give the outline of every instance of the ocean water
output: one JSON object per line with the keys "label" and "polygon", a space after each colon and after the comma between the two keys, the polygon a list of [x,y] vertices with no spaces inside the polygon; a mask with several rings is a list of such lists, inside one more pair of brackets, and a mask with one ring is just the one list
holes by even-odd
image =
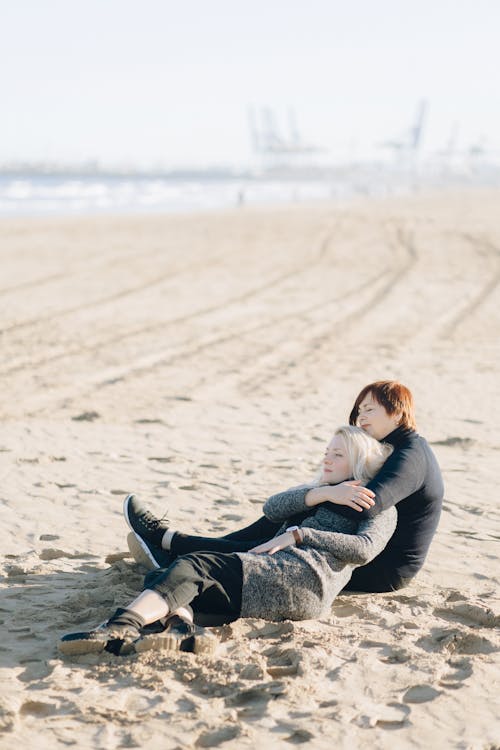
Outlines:
{"label": "ocean water", "polygon": [[41,175],[0,175],[0,216],[6,217],[25,216],[57,216],[108,213],[130,213],[187,212],[229,208],[240,205],[260,205],[310,201],[347,197],[353,193],[353,186],[327,179],[250,179],[218,178],[184,179],[160,177],[122,177],[98,175],[71,176]]}
{"label": "ocean water", "polygon": [[430,162],[426,165],[367,164],[363,166],[326,171],[310,175],[291,171],[280,177],[268,175],[236,175],[217,173],[177,176],[82,174],[61,175],[51,174],[46,175],[25,173],[13,174],[0,173],[0,217],[33,216],[58,216],[94,214],[188,212],[217,210],[244,205],[273,205],[328,200],[347,200],[355,196],[379,196],[412,192],[425,187],[440,188],[452,186],[500,186],[500,164],[486,164],[446,171],[438,164]]}

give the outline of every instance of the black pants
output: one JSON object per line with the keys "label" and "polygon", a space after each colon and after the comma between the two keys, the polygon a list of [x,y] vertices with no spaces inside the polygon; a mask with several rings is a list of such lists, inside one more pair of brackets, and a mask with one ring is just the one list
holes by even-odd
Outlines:
{"label": "black pants", "polygon": [[176,531],[171,542],[170,552],[174,555],[183,555],[193,552],[203,551],[224,552],[244,552],[272,538],[283,524],[271,522],[267,517],[263,516],[247,527],[221,537],[207,537],[188,535]]}
{"label": "black pants", "polygon": [[164,598],[171,612],[188,605],[192,607],[196,624],[211,625],[219,625],[233,621],[239,618],[241,611],[242,586],[243,580],[242,565],[238,556],[233,553],[207,552],[196,552],[178,557],[168,568],[152,571],[145,577],[145,589],[152,589]]}
{"label": "black pants", "polygon": [[344,591],[375,593],[379,593],[395,591],[405,587],[411,582],[412,578],[403,578],[390,570],[385,566],[375,560],[371,563],[354,569],[351,578],[344,588]]}

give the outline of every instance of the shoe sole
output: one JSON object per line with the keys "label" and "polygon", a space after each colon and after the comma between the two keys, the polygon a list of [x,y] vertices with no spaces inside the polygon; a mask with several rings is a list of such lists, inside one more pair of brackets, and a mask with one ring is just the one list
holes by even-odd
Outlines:
{"label": "shoe sole", "polygon": [[100,653],[105,650],[106,642],[103,642],[87,640],[81,639],[83,640],[63,641],[58,642],[58,649],[60,653],[66,656],[74,656],[88,654],[95,654]]}
{"label": "shoe sole", "polygon": [[[130,551],[136,561],[144,565],[150,570],[159,569],[160,566],[141,537],[133,528],[128,513],[128,504],[130,499],[136,495],[131,494],[126,496],[123,505],[123,511],[125,519],[131,530],[131,534],[126,538],[129,546]],[[132,550],[130,539],[132,534],[137,542],[133,544],[133,548]]]}
{"label": "shoe sole", "polygon": [[150,553],[145,549],[144,544],[135,532],[131,531],[127,537],[127,542],[130,553],[136,562],[148,570],[154,570],[159,569],[159,565],[152,557]]}
{"label": "shoe sole", "polygon": [[131,530],[135,533],[130,521],[130,519],[128,513],[128,504],[131,499],[136,496],[134,494],[131,494],[127,495],[123,503],[123,511],[125,519]]}
{"label": "shoe sole", "polygon": [[201,654],[212,655],[215,651],[218,645],[218,641],[214,634],[199,628],[196,633],[184,638],[180,638],[167,631],[162,633],[152,634],[144,636],[134,643],[136,653],[142,653],[150,650],[163,651],[190,652],[196,654]]}
{"label": "shoe sole", "polygon": [[196,633],[183,638],[167,631],[144,635],[136,641],[119,643],[120,639],[112,639],[105,641],[84,638],[65,641],[59,641],[58,646],[59,652],[65,656],[76,656],[92,654],[100,654],[105,651],[116,655],[125,656],[135,653],[139,654],[151,650],[159,651],[188,652],[198,654],[213,655],[217,647],[218,641],[214,634],[198,626]]}
{"label": "shoe sole", "polygon": [[58,648],[60,653],[66,656],[75,656],[87,654],[98,654],[106,651],[115,655],[121,655],[129,653],[133,650],[130,643],[126,643],[119,639],[99,640],[87,639],[82,637],[81,639],[75,639],[66,641],[62,640],[58,642]]}

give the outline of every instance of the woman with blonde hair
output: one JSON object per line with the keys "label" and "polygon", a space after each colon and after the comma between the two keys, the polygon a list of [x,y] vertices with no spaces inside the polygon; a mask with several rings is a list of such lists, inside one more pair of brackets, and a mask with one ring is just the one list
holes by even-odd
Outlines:
{"label": "woman with blonde hair", "polygon": [[143,592],[125,609],[120,608],[102,625],[89,631],[65,635],[60,642],[60,650],[67,654],[107,651],[122,654],[162,647],[196,650],[202,631],[193,621],[201,622],[204,615],[215,616],[219,624],[243,617],[257,617],[275,621],[309,619],[327,615],[335,598],[345,585],[356,567],[366,564],[382,551],[396,528],[396,511],[393,507],[369,520],[348,519],[338,513],[338,506],[327,501],[312,507],[305,502],[309,494],[324,487],[349,482],[354,489],[374,475],[392,452],[392,448],[379,442],[358,427],[346,426],[338,429],[326,449],[320,476],[312,483],[284,491],[268,498],[263,508],[265,516],[279,527],[275,537],[244,552],[201,551],[179,556],[166,568],[153,571],[147,575]]}
{"label": "woman with blonde hair", "polygon": [[[334,503],[340,515],[355,521],[371,519],[391,507],[396,507],[398,515],[396,531],[380,555],[367,564],[356,568],[346,586],[346,590],[368,592],[386,592],[398,590],[408,585],[423,566],[439,522],[444,494],[443,480],[437,460],[429,444],[417,431],[413,396],[409,388],[396,380],[379,380],[366,385],[357,396],[349,417],[350,424],[358,426],[368,435],[393,447],[393,453],[369,481],[357,482],[349,481],[315,487],[304,485],[302,492],[306,510],[325,503]],[[129,537],[129,545],[135,558],[153,568],[166,567],[179,555],[202,550],[228,552],[249,550],[259,542],[265,542],[274,537],[279,527],[264,515],[248,526],[217,538],[195,536],[171,531],[166,520],[157,518],[141,505],[135,495],[129,495],[124,504],[125,517],[132,531]]]}

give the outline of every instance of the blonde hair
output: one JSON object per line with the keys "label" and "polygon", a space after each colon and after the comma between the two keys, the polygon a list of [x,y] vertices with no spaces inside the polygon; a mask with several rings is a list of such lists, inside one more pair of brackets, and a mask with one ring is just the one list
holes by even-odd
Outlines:
{"label": "blonde hair", "polygon": [[[343,440],[351,469],[352,478],[365,483],[375,476],[387,459],[393,453],[393,447],[388,444],[380,442],[358,427],[346,425],[340,427],[335,431],[334,435],[339,435]],[[318,485],[321,479],[322,472],[320,471],[316,478],[316,482]]]}

